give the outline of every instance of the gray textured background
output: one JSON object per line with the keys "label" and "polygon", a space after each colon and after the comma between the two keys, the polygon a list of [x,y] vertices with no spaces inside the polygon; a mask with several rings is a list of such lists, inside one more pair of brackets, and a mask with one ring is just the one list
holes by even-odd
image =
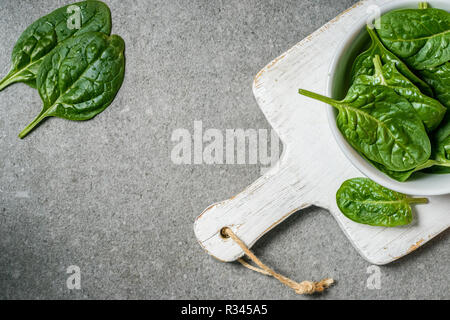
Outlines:
{"label": "gray textured background", "polygon": [[[270,128],[252,96],[251,85],[253,76],[270,61],[355,2],[351,0],[263,1],[199,1],[128,1],[110,0],[114,32],[125,38],[127,63],[125,82],[114,103],[103,113],[91,121],[78,123],[51,118],[21,142],[16,136],[41,109],[38,93],[22,84],[13,85],[0,94],[0,298],[71,298],[222,299],[311,299],[297,296],[274,280],[247,270],[237,264],[221,264],[204,253],[195,240],[192,227],[195,217],[208,205],[236,194],[260,176],[258,165],[175,165],[170,161],[171,133],[178,128],[193,130],[194,120],[202,120],[205,128]],[[332,275],[338,283],[325,294],[312,299],[345,298],[377,299],[384,298],[449,298],[449,231],[443,234],[408,257],[382,268],[382,287],[379,291],[366,289],[368,263],[358,255],[328,212],[318,208],[310,208],[295,215],[260,241],[254,248],[257,255],[271,266],[296,280],[317,279]],[[0,74],[7,74],[12,46],[26,26],[39,17],[62,5],[68,1],[34,1],[0,0]],[[82,270],[82,290],[69,291],[66,287],[66,267],[77,264]]]}

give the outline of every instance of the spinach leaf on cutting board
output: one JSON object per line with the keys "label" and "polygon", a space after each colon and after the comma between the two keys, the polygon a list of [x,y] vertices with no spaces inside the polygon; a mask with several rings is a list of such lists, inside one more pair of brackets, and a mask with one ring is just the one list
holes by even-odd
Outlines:
{"label": "spinach leaf on cutting board", "polygon": [[411,204],[424,204],[429,202],[424,198],[410,198],[403,194],[388,189],[374,182],[367,178],[356,178],[345,181],[337,192],[336,197],[337,204],[342,213],[348,218],[356,222],[373,226],[394,227],[410,224],[413,219]]}
{"label": "spinach leaf on cutting board", "polygon": [[420,91],[428,96],[433,97],[433,92],[429,85],[412,72],[405,63],[400,60],[400,59],[387,49],[384,46],[379,39],[375,31],[367,26],[366,29],[371,39],[371,44],[369,49],[359,55],[354,62],[351,72],[351,82],[353,83],[358,76],[363,75],[374,75],[375,71],[373,61],[376,55],[380,56],[382,63],[394,63],[398,71],[408,79],[416,86],[420,89]]}
{"label": "spinach leaf on cutting board", "polygon": [[72,120],[88,120],[104,110],[113,100],[123,82],[125,65],[124,52],[124,40],[116,35],[108,36],[103,33],[95,32],[81,34],[76,37],[71,37],[59,45],[42,61],[37,80],[37,86],[44,105],[40,114],[20,133],[19,137],[23,138],[38,124],[44,119],[51,116]]}
{"label": "spinach leaf on cutting board", "polygon": [[416,111],[418,116],[424,123],[427,129],[431,131],[437,128],[445,116],[447,109],[438,101],[425,95],[411,82],[397,70],[395,63],[389,62],[383,65],[381,61],[380,56],[376,55],[373,61],[374,67],[374,76],[361,75],[356,78],[353,84],[376,85],[381,85],[386,86],[394,90],[395,92],[409,101]]}
{"label": "spinach leaf on cutting board", "polygon": [[422,121],[419,119],[409,101],[395,93],[395,91],[385,86],[371,86],[356,84],[351,87],[345,99],[338,101],[300,88],[299,93],[306,96],[326,103],[336,108],[339,112],[336,124],[348,142],[359,152],[369,159],[378,163],[393,171],[407,171],[415,168],[425,163],[431,155],[431,144]]}
{"label": "spinach leaf on cutting board", "polygon": [[[12,52],[12,66],[10,71],[0,82],[0,91],[9,85],[16,82],[23,82],[33,87],[36,87],[36,79],[39,68],[42,61],[59,43],[72,36],[94,31],[101,32],[109,35],[111,31],[111,18],[109,8],[103,3],[99,1],[89,0],[62,7],[39,19],[30,25],[22,34],[15,45]],[[67,9],[71,6],[79,6],[81,17],[81,22],[80,29],[71,29],[67,26],[69,18],[74,13]]]}
{"label": "spinach leaf on cutting board", "polygon": [[450,60],[450,14],[444,10],[433,8],[429,8],[425,5],[421,5],[419,9],[404,9],[391,11],[383,15],[380,19],[380,28],[376,30],[380,39],[387,49],[392,52],[406,63],[411,68],[415,70],[423,70],[427,68],[433,68],[442,65]]}

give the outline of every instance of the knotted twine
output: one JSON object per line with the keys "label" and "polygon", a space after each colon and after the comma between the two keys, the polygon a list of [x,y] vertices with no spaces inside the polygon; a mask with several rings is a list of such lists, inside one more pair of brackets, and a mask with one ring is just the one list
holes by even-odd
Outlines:
{"label": "knotted twine", "polygon": [[263,263],[256,257],[252,251],[250,251],[243,241],[229,228],[225,226],[221,232],[223,236],[231,238],[235,242],[239,245],[244,252],[259,268],[251,265],[241,258],[237,260],[243,265],[243,266],[247,268],[265,275],[272,276],[283,284],[291,288],[298,294],[311,294],[323,292],[324,290],[328,288],[334,283],[334,279],[328,278],[324,279],[318,282],[306,281],[299,283],[288,278],[276,272],[272,269],[267,266]]}

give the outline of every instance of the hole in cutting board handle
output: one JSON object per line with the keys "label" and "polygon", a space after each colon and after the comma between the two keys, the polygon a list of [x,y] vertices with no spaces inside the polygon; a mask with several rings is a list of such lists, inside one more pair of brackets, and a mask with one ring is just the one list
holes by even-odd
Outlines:
{"label": "hole in cutting board handle", "polygon": [[223,227],[220,231],[220,236],[224,239],[228,239],[231,237],[226,233],[226,229],[228,229],[228,227]]}

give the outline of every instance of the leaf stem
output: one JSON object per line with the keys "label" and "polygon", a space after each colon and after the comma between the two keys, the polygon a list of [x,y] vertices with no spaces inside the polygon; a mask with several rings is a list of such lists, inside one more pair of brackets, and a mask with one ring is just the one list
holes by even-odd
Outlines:
{"label": "leaf stem", "polygon": [[428,204],[429,202],[428,198],[408,198],[407,200],[409,204]]}
{"label": "leaf stem", "polygon": [[384,50],[385,48],[383,44],[379,38],[375,30],[370,28],[367,25],[366,29],[369,34],[370,37],[373,42],[377,45]]}
{"label": "leaf stem", "polygon": [[338,103],[337,101],[331,98],[306,90],[302,89],[299,89],[299,94],[303,95],[308,97],[331,105],[335,107],[337,107]]}
{"label": "leaf stem", "polygon": [[434,160],[428,160],[428,161],[423,164],[424,165],[418,166],[415,170],[415,171],[419,171],[425,169],[436,166],[443,167],[450,167],[450,161]]}
{"label": "leaf stem", "polygon": [[382,63],[381,59],[379,55],[375,55],[373,61],[375,69],[375,76],[379,77],[381,80],[381,84],[383,85],[387,85],[386,81],[383,74]]}
{"label": "leaf stem", "polygon": [[9,73],[0,81],[0,91],[1,91],[5,88],[11,84],[15,82],[15,80],[13,74]]}
{"label": "leaf stem", "polygon": [[434,166],[437,165],[438,162],[435,160],[429,160],[427,161],[423,164],[415,168],[414,172],[420,171]]}
{"label": "leaf stem", "polygon": [[41,121],[47,117],[47,115],[45,112],[41,112],[19,135],[19,138],[22,139],[38,125]]}
{"label": "leaf stem", "polygon": [[440,162],[438,161],[436,165],[436,166],[445,167],[450,167],[450,162]]}
{"label": "leaf stem", "polygon": [[379,55],[375,55],[374,59],[373,60],[373,64],[374,62],[375,70],[378,72],[376,73],[381,73],[382,71],[382,63]]}
{"label": "leaf stem", "polygon": [[429,4],[426,2],[420,2],[419,5],[419,9],[427,9],[429,8]]}

